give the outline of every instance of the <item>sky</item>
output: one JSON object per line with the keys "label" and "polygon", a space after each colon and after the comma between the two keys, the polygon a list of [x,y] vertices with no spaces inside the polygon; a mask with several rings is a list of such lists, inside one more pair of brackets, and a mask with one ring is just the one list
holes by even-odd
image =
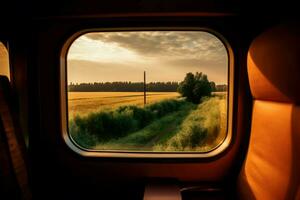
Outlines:
{"label": "sky", "polygon": [[202,72],[207,75],[209,80],[213,81],[217,84],[227,84],[228,62],[228,56],[224,45],[218,38],[209,33],[201,31],[133,31],[129,32],[94,32],[85,34],[76,39],[71,45],[67,55],[68,83],[82,83],[105,82],[122,81],[143,82],[143,72],[146,71],[147,77],[147,82],[170,81],[182,82],[187,72]]}

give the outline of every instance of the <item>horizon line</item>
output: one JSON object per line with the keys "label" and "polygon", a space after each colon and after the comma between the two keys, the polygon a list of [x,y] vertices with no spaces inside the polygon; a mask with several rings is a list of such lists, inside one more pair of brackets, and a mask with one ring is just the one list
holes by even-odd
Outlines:
{"label": "horizon line", "polygon": [[[72,85],[81,84],[87,84],[102,83],[130,83],[128,82],[133,83],[145,83],[142,81],[137,81],[139,82],[133,81],[116,81],[108,82],[110,81],[107,81],[103,82],[75,82],[77,83],[73,82],[69,82],[68,85],[74,84]],[[153,83],[166,83],[170,82],[171,83],[179,83],[183,81],[154,81],[156,82],[152,81],[151,82],[147,82],[146,84]],[[209,81],[209,82],[213,82],[217,85],[229,85],[226,83],[217,83],[213,81]]]}

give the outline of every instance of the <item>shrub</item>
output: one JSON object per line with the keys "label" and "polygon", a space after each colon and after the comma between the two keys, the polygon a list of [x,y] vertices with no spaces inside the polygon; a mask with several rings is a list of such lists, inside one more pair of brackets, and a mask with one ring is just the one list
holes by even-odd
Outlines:
{"label": "shrub", "polygon": [[179,110],[181,106],[187,103],[183,100],[165,100],[157,103],[151,104],[143,108],[135,106],[122,106],[113,111],[103,111],[95,113],[92,113],[85,117],[76,116],[73,120],[70,120],[69,126],[69,130],[72,136],[76,142],[83,146],[92,146],[96,144],[96,143],[105,142],[112,139],[115,139],[126,136],[129,133],[136,131],[146,126],[152,122],[156,119],[160,118],[172,112]]}
{"label": "shrub", "polygon": [[157,103],[149,105],[151,106],[146,107],[146,110],[150,110],[156,117],[161,117],[171,112],[176,111],[177,111],[182,104],[184,102],[177,100],[167,100]]}
{"label": "shrub", "polygon": [[74,122],[76,121],[70,121],[69,126],[69,131],[72,137],[76,142],[79,141],[80,141],[80,145],[85,148],[90,148],[96,145],[97,138],[95,136],[88,134],[85,132],[80,130],[80,129],[76,123]]}

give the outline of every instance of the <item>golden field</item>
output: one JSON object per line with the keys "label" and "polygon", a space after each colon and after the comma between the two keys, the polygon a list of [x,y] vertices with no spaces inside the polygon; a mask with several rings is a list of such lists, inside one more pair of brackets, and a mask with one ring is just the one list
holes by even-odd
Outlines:
{"label": "golden field", "polygon": [[[94,112],[107,109],[115,108],[124,105],[134,105],[143,106],[144,102],[144,96],[143,92],[68,92],[68,104],[69,118],[72,119],[76,115],[84,116],[91,112]],[[147,104],[157,102],[165,99],[169,99],[179,97],[179,93],[175,92],[147,92]]]}

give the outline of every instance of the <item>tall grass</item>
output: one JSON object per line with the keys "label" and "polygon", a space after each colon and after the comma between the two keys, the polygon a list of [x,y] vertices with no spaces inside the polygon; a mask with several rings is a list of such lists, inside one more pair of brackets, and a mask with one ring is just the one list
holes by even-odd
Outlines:
{"label": "tall grass", "polygon": [[108,150],[115,149],[113,150],[154,151],[197,151],[202,152],[210,150],[215,147],[225,138],[226,128],[226,95],[218,96],[202,99],[202,103],[198,105],[187,102],[178,110],[167,114],[159,119],[155,120],[145,127],[124,137],[97,144],[94,149]]}
{"label": "tall grass", "polygon": [[201,152],[208,151],[217,146],[225,138],[227,123],[226,95],[215,95],[215,96],[203,98],[200,104],[193,104],[182,99],[170,100],[166,100],[156,103],[150,104],[143,108],[136,106],[122,106],[114,110],[108,110],[90,114],[84,117],[77,116],[69,121],[69,130],[72,138],[82,147],[105,150],[131,150],[154,151],[197,151]]}
{"label": "tall grass", "polygon": [[191,112],[182,123],[179,130],[173,137],[168,140],[162,141],[155,145],[153,149],[157,151],[206,151],[210,150],[219,144],[225,136],[226,128],[227,124],[226,122],[227,118],[226,113],[226,96],[225,95],[221,96],[218,96],[207,98],[202,99],[202,103],[198,105],[197,109]]}
{"label": "tall grass", "polygon": [[70,120],[69,125],[69,131],[73,139],[80,145],[86,148],[91,148],[97,144],[109,141],[109,140],[116,139],[127,136],[128,134],[136,131],[141,129],[153,121],[161,118],[169,113],[174,112],[180,110],[182,106],[186,104],[187,102],[183,100],[170,99],[148,105],[143,108],[136,106],[121,106],[115,110],[95,112],[83,117],[77,116]]}
{"label": "tall grass", "polygon": [[186,117],[191,111],[197,107],[195,104],[188,102],[184,102],[184,103],[179,110],[169,113],[161,118],[154,121],[144,128],[128,135],[120,138],[111,140],[107,142],[97,144],[94,149],[99,149],[104,150],[108,149],[121,150],[149,150],[149,151],[153,150],[153,146],[159,141],[163,140],[167,140],[175,134],[178,130],[180,126],[179,126]]}

